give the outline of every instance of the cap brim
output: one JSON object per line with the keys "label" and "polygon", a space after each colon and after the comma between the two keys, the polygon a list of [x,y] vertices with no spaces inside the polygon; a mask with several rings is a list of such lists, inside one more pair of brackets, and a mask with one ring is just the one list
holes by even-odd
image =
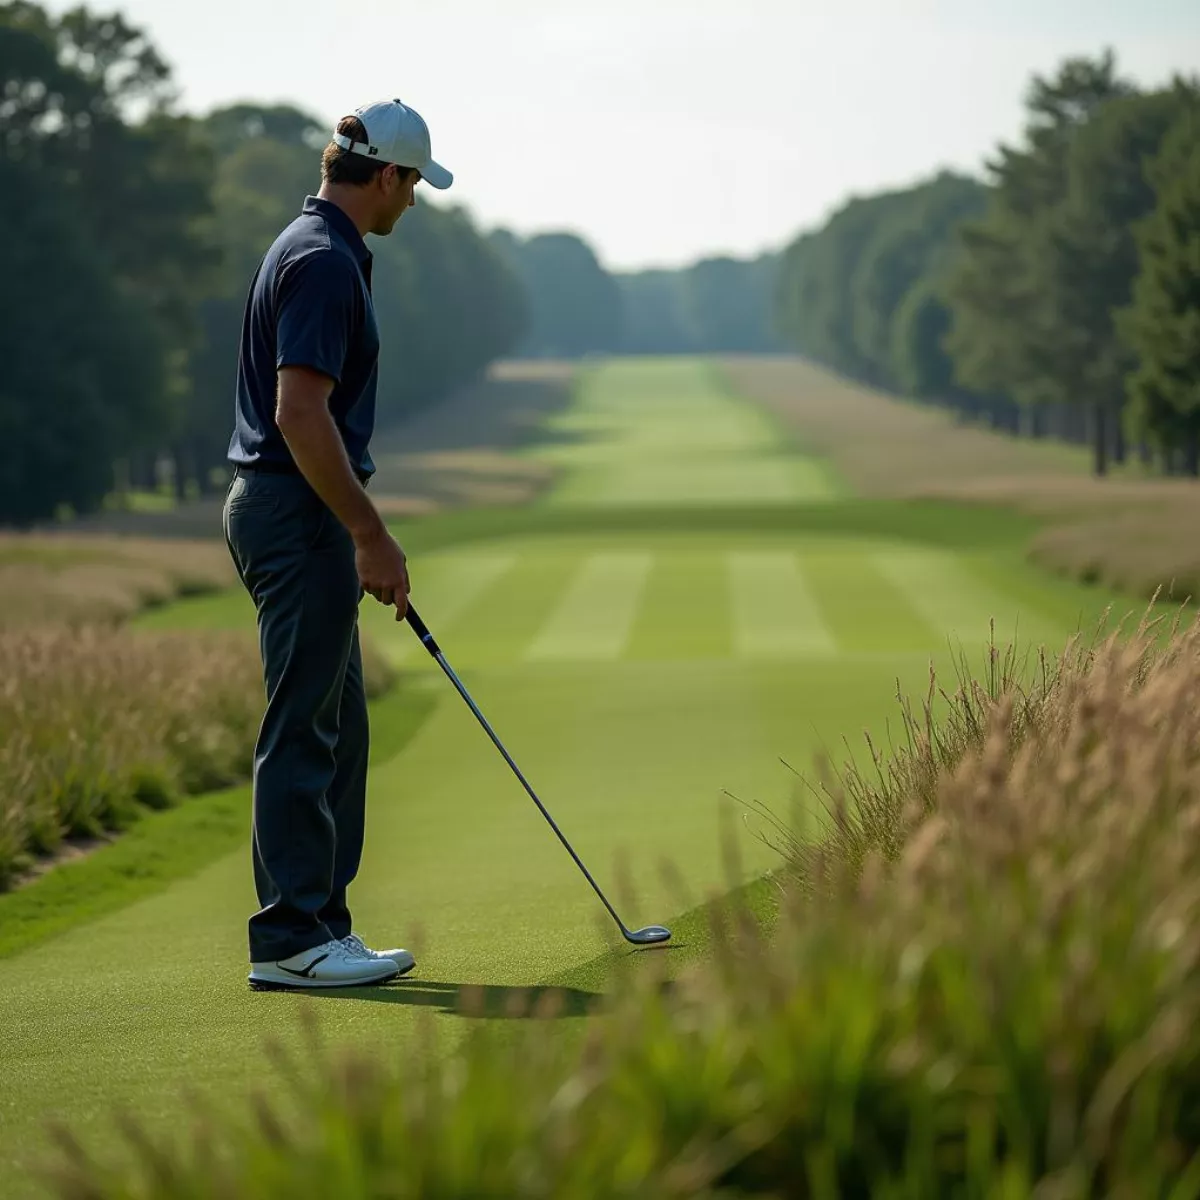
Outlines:
{"label": "cap brim", "polygon": [[442,190],[448,189],[452,185],[454,176],[448,169],[431,160],[421,171],[422,179],[435,189]]}

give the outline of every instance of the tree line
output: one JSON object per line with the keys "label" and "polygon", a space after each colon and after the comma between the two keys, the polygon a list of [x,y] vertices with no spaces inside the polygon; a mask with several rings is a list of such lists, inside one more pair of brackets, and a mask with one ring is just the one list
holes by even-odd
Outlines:
{"label": "tree line", "polygon": [[[388,350],[381,362],[379,419],[392,420],[472,379],[497,357],[796,351],[854,379],[955,410],[1011,432],[1091,442],[1098,473],[1134,452],[1168,472],[1200,473],[1200,84],[1177,77],[1167,86],[1144,91],[1120,76],[1112,54],[1071,60],[1029,85],[1022,140],[998,147],[981,179],[946,171],[915,186],[850,199],[822,226],[755,258],[710,257],[682,269],[609,273],[583,238],[563,231],[522,237],[502,228],[483,235],[461,209],[422,204],[407,215],[401,236],[375,241],[374,295]],[[220,486],[230,428],[238,336],[249,280],[265,249],[319,184],[319,153],[329,134],[322,121],[291,106],[230,105],[199,117],[181,112],[170,71],[144,33],[120,18],[79,7],[56,18],[31,0],[0,2],[0,265],[6,285],[0,295],[0,523],[28,523],[62,510],[93,511],[113,492],[154,486],[166,474],[181,495]]]}
{"label": "tree line", "polygon": [[1200,84],[1178,77],[1159,89],[1143,90],[1120,76],[1112,52],[1095,59],[1068,58],[1051,78],[1034,77],[1026,95],[1026,123],[1019,145],[999,145],[981,181],[946,172],[915,187],[850,200],[820,229],[802,233],[784,250],[776,284],[775,323],[788,346],[852,378],[953,408],[1015,433],[1089,442],[1098,474],[1133,452],[1169,473],[1200,474]]}
{"label": "tree line", "polygon": [[[0,4],[0,279],[0,523],[26,524],[63,511],[93,511],[116,489],[154,486],[166,474],[182,494],[218,487],[231,429],[238,335],[250,278],[268,245],[319,186],[319,156],[329,132],[320,121],[291,107],[229,106],[201,117],[181,113],[170,70],[144,33],[119,17],[77,8],[57,17],[27,0]],[[406,215],[402,236],[374,241],[373,289],[388,351],[380,365],[379,411],[382,422],[430,402],[512,350],[527,328],[527,294],[507,262],[459,209],[423,205]]]}
{"label": "tree line", "polygon": [[570,358],[590,354],[671,354],[772,352],[782,348],[772,317],[779,256],[770,252],[749,260],[725,256],[705,258],[685,268],[609,273],[586,240],[573,232],[550,232],[522,238],[505,229],[496,229],[490,239],[520,277],[529,296],[530,322],[517,351],[523,356],[539,358]]}

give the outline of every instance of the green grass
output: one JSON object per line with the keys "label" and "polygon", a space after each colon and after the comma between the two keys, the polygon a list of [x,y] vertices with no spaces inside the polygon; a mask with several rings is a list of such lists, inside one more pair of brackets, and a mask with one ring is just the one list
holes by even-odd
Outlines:
{"label": "green grass", "polygon": [[[0,959],[15,955],[64,931],[118,911],[163,890],[244,845],[251,811],[250,787],[242,786],[186,800],[168,810],[146,813],[117,839],[96,846],[87,855],[63,862],[34,883],[0,895]],[[436,703],[430,692],[414,690],[376,705],[373,711],[371,760],[375,763],[396,757],[430,715]]]}
{"label": "green grass", "polygon": [[696,505],[728,507],[743,505],[832,499],[839,492],[824,464],[784,451],[770,420],[755,410],[732,400],[715,389],[710,373],[703,363],[633,362],[614,365],[583,380],[573,409],[554,418],[549,427],[561,441],[533,452],[565,471],[546,501],[549,505],[597,508]]}
{"label": "green grass", "polygon": [[115,912],[173,883],[244,842],[250,803],[249,788],[241,787],[201,797],[165,811],[148,813],[116,840],[92,851],[88,856],[61,864],[34,884],[12,892],[0,894],[0,958],[11,956],[70,928]]}
{"label": "green grass", "polygon": [[[556,456],[565,470],[559,488],[528,509],[453,513],[397,527],[410,559],[414,598],[459,674],[580,852],[635,926],[694,912],[676,928],[678,962],[704,944],[697,907],[739,885],[751,885],[779,861],[740,819],[752,801],[786,815],[798,795],[794,771],[869,729],[886,743],[897,684],[922,691],[931,659],[950,665],[949,633],[978,661],[994,617],[1001,640],[1016,623],[1053,647],[1113,595],[1042,577],[1019,561],[1033,522],[995,509],[849,499],[825,466],[785,448],[771,426],[688,363],[616,365],[593,376],[540,454]],[[54,891],[70,885],[44,880],[16,896],[0,918],[44,933],[0,962],[0,1058],[9,1073],[0,1095],[0,1169],[26,1169],[44,1145],[37,1130],[51,1110],[72,1122],[86,1139],[104,1139],[113,1104],[127,1104],[165,1125],[175,1119],[177,1082],[232,1098],[273,1077],[259,1050],[267,1031],[298,1045],[297,1011],[315,1009],[332,1037],[398,1055],[420,1035],[415,1016],[427,1013],[446,1051],[463,1035],[454,1005],[466,986],[486,985],[493,1015],[516,990],[568,979],[583,994],[601,990],[628,958],[587,886],[440,672],[387,610],[364,600],[363,626],[403,675],[395,692],[371,708],[376,740],[363,868],[350,899],[367,940],[414,946],[421,965],[412,983],[339,998],[249,994],[244,984],[245,920],[253,908],[244,789],[146,822],[135,835],[73,867],[85,898],[52,921]],[[173,603],[139,618],[142,627],[241,628],[254,618],[247,598],[236,591]],[[721,837],[732,820],[740,863],[730,869]]]}
{"label": "green grass", "polygon": [[[720,897],[695,906],[671,920],[672,941],[652,952],[666,957],[670,975],[704,960],[712,952],[714,944],[714,924],[726,929],[740,915],[750,915],[759,929],[769,932],[779,916],[779,884],[773,875],[758,877]],[[565,989],[586,995],[602,996],[620,982],[623,972],[628,971],[641,952],[622,942],[600,956],[547,979],[544,986]]]}
{"label": "green grass", "polygon": [[144,629],[194,629],[217,630],[253,629],[255,618],[253,603],[244,590],[237,588],[213,593],[190,596],[165,605],[145,610],[130,622],[133,627]]}

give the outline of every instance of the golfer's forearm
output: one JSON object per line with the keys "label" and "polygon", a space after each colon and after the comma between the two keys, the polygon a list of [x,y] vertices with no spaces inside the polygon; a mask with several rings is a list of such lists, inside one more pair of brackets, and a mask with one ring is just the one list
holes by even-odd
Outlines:
{"label": "golfer's forearm", "polygon": [[290,407],[281,404],[277,424],[297,465],[315,491],[350,532],[356,542],[367,541],[384,529],[384,523],[353,471],[334,421],[326,405]]}

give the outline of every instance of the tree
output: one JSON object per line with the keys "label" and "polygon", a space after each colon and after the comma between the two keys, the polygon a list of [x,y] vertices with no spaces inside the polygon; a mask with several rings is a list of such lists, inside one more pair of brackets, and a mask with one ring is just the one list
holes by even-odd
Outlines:
{"label": "tree", "polygon": [[879,223],[895,199],[895,193],[884,193],[874,196],[853,198],[837,211],[820,231],[799,239],[784,254],[781,304],[786,315],[783,328],[789,344],[829,368],[870,383],[882,382],[870,357],[857,339],[855,327],[855,298],[849,285]]}
{"label": "tree", "polygon": [[681,324],[690,331],[689,340],[697,351],[715,353],[752,353],[769,351],[778,347],[771,324],[771,306],[778,266],[777,255],[766,254],[749,260],[723,256],[703,259],[680,273],[678,298]]}
{"label": "tree", "polygon": [[[1068,59],[1052,79],[1034,78],[1027,97],[1028,118],[1023,147],[1002,146],[987,168],[992,188],[988,210],[978,221],[966,223],[946,288],[953,319],[948,341],[960,383],[979,393],[1008,395],[1022,404],[1073,404],[1085,399],[1080,386],[1088,365],[1082,337],[1065,328],[1061,310],[1072,283],[1063,273],[1070,244],[1057,214],[1072,194],[1072,150],[1081,132],[1107,102],[1134,94],[1133,86],[1117,76],[1114,56],[1108,52],[1098,60]],[[1095,429],[1096,471],[1106,469],[1107,429],[1098,421]]]}
{"label": "tree", "polygon": [[624,354],[685,354],[697,351],[695,327],[684,317],[684,273],[678,270],[649,269],[643,271],[622,273],[614,276],[620,295],[621,318],[620,349]]}
{"label": "tree", "polygon": [[1136,423],[1161,446],[1184,445],[1186,468],[1192,476],[1200,473],[1200,112],[1193,103],[1178,116],[1148,172],[1156,201],[1153,211],[1139,226],[1136,235],[1140,264],[1131,302],[1118,323],[1124,344],[1139,363],[1129,382]]}
{"label": "tree", "polygon": [[[7,367],[0,388],[0,519],[32,519],[66,503],[84,509],[100,503],[114,476],[114,455],[130,461],[126,475],[150,484],[156,460],[171,455],[179,489],[226,463],[241,322],[251,277],[270,243],[320,184],[319,151],[327,136],[324,123],[291,106],[231,105],[202,120],[178,114],[169,71],[145,35],[120,17],[75,8],[57,18],[26,0],[0,5],[0,178],[17,180],[0,199],[10,237],[0,259],[12,286],[0,299],[0,341]],[[387,349],[381,371],[380,414],[385,419],[437,398],[512,348],[524,328],[525,299],[518,279],[460,211],[419,205],[396,238],[379,244],[375,278]]]}
{"label": "tree", "polygon": [[[891,388],[902,387],[894,352],[894,325],[907,295],[923,281],[941,272],[949,258],[955,231],[964,219],[980,215],[986,205],[986,191],[978,181],[945,171],[929,181],[894,195],[883,209],[849,283],[854,314],[854,338],[863,358],[870,363],[873,378]],[[950,389],[941,389],[941,399],[949,398]]]}
{"label": "tree", "polygon": [[621,324],[620,293],[614,279],[604,270],[587,242],[571,233],[547,233],[523,240],[502,229],[491,234],[493,246],[507,259],[524,284],[529,306],[528,331],[520,352],[531,356],[575,358],[593,352],[611,352],[617,348]]}
{"label": "tree", "polygon": [[1101,107],[1073,138],[1067,156],[1067,191],[1062,201],[1046,218],[1047,236],[1040,262],[1047,315],[1065,360],[1074,363],[1073,378],[1062,380],[1063,389],[1073,388],[1077,403],[1086,405],[1092,413],[1097,473],[1104,474],[1109,443],[1119,461],[1124,456],[1121,420],[1127,377],[1137,362],[1117,334],[1113,315],[1129,304],[1138,267],[1135,227],[1154,207],[1155,197],[1145,169],[1182,107],[1196,104],[1197,93],[1181,82],[1171,89],[1149,94],[1116,97]]}
{"label": "tree", "polygon": [[750,260],[723,256],[702,259],[691,266],[674,270],[656,269],[619,274],[615,277],[620,294],[622,319],[619,347],[623,353],[649,354],[710,353],[764,353],[781,348],[773,323],[773,303],[781,256],[768,252]]}
{"label": "tree", "polygon": [[931,278],[921,280],[906,293],[893,322],[891,353],[897,383],[904,394],[920,400],[935,401],[948,399],[956,389],[953,364],[944,350],[944,340],[950,326],[951,318],[949,310]]}
{"label": "tree", "polygon": [[955,402],[974,411],[979,407],[966,388],[955,382],[940,341],[947,312],[937,285],[955,251],[957,231],[965,220],[984,209],[987,190],[976,180],[945,172],[917,185],[850,201],[819,230],[805,232],[782,254],[775,293],[775,317],[778,328],[791,346],[828,366],[869,383],[940,402]]}
{"label": "tree", "polygon": [[291,105],[265,105],[243,102],[214,109],[204,120],[208,131],[221,154],[228,155],[246,142],[264,140],[283,146],[301,148],[309,152],[307,160],[312,161],[314,150],[318,155],[329,140],[331,131],[312,115]]}
{"label": "tree", "polygon": [[428,404],[477,377],[489,363],[514,349],[526,329],[526,297],[521,283],[503,256],[483,240],[463,211],[442,208],[427,203],[417,207],[403,219],[407,227],[379,244],[374,286],[378,316],[388,344],[381,362],[379,407],[381,420],[394,419]]}
{"label": "tree", "polygon": [[810,345],[808,313],[816,297],[815,273],[810,266],[820,231],[807,230],[801,232],[782,252],[773,296],[773,326],[776,336],[786,345],[806,356],[815,358]]}
{"label": "tree", "polygon": [[54,19],[38,6],[22,1],[0,7],[0,69],[4,73],[7,102],[0,111],[0,153],[29,172],[42,175],[67,196],[76,222],[101,252],[118,290],[137,306],[147,352],[164,356],[162,382],[155,395],[118,394],[107,398],[129,415],[128,454],[151,458],[177,433],[191,388],[190,357],[198,334],[197,299],[216,260],[215,247],[201,236],[202,220],[209,208],[210,159],[193,120],[173,114],[174,93],[168,70],[144,34],[116,15],[97,15],[80,6]]}
{"label": "tree", "polygon": [[52,517],[62,505],[85,512],[98,506],[113,484],[113,460],[136,433],[137,414],[163,386],[161,348],[143,333],[149,314],[115,283],[107,263],[86,234],[69,197],[44,178],[0,157],[0,218],[8,234],[0,243],[0,278],[21,283],[0,294],[0,359],[5,363],[0,388],[0,521],[21,525]]}

